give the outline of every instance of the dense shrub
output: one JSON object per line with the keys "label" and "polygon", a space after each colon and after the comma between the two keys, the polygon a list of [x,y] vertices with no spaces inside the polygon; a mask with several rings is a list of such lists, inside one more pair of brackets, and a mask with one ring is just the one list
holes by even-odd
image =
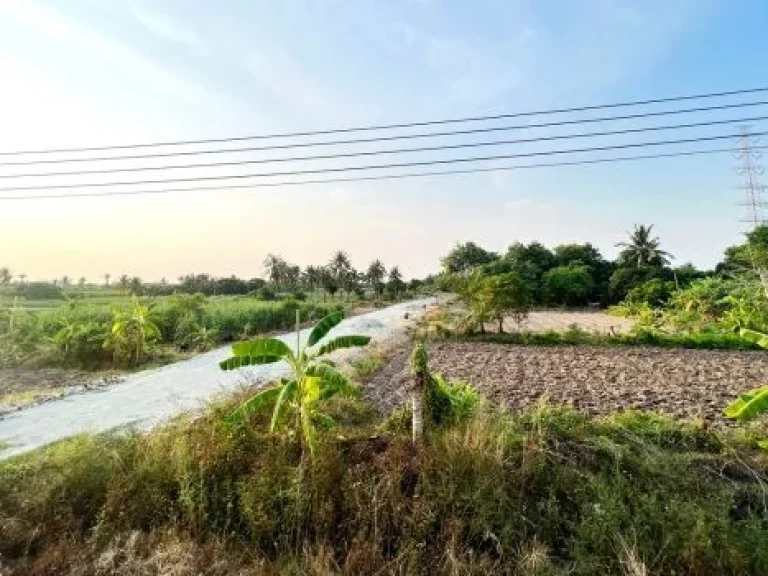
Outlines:
{"label": "dense shrub", "polygon": [[17,295],[30,300],[55,300],[64,298],[62,289],[58,286],[48,282],[31,282],[27,283],[19,284],[16,288]]}

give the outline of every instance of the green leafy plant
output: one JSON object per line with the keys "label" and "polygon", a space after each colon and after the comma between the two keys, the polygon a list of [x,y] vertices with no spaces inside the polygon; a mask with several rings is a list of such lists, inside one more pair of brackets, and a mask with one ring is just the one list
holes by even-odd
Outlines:
{"label": "green leafy plant", "polygon": [[295,351],[285,343],[275,338],[262,338],[233,344],[232,356],[220,363],[221,370],[232,370],[247,366],[268,364],[283,361],[289,365],[292,373],[289,378],[281,378],[277,384],[261,391],[239,406],[227,419],[230,424],[242,423],[250,414],[270,404],[274,405],[269,431],[274,432],[281,428],[287,428],[294,432],[299,432],[303,454],[308,449],[313,457],[317,448],[317,425],[328,427],[333,424],[332,419],[321,412],[318,403],[339,394],[351,395],[357,391],[343,374],[336,370],[330,361],[323,357],[339,349],[366,346],[371,337],[355,335],[340,336],[332,339],[312,350],[345,317],[342,310],[325,316],[312,330],[303,349],[300,343],[298,315],[297,320],[297,343]]}
{"label": "green leafy plant", "polygon": [[104,345],[106,349],[112,349],[115,363],[126,363],[136,365],[140,363],[142,358],[149,350],[150,344],[161,337],[160,329],[150,318],[150,307],[141,303],[138,298],[134,295],[130,304],[126,309],[113,309],[113,321],[109,335]]}
{"label": "green leafy plant", "polygon": [[412,418],[412,434],[414,442],[419,440],[423,435],[426,422],[432,426],[439,426],[463,423],[474,413],[479,402],[479,397],[476,391],[469,383],[462,381],[449,381],[439,374],[434,374],[429,370],[428,354],[424,343],[418,343],[414,348],[411,355],[410,367],[414,380],[411,402]]}
{"label": "green leafy plant", "polygon": [[[742,422],[750,421],[768,413],[768,386],[765,386],[743,393],[724,410],[726,417]],[[768,335],[754,330],[742,328],[739,332],[741,336],[747,340],[755,343],[764,349],[768,349]],[[768,451],[768,439],[757,442],[760,446]]]}

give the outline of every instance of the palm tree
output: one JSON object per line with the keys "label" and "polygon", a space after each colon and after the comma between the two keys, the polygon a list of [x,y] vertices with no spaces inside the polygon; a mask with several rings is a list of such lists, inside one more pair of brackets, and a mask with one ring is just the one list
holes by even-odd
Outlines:
{"label": "palm tree", "polygon": [[378,259],[375,259],[370,265],[365,275],[366,280],[369,282],[377,298],[379,297],[384,288],[384,280],[386,276],[386,269],[382,262]]}
{"label": "palm tree", "polygon": [[5,267],[0,268],[0,284],[5,285],[9,285],[13,277],[13,276],[9,268]]}
{"label": "palm tree", "polygon": [[130,283],[130,278],[125,274],[123,274],[119,277],[118,282],[119,287],[120,286],[121,290],[124,295],[127,294],[128,287]]}
{"label": "palm tree", "polygon": [[653,226],[635,225],[633,231],[629,235],[629,241],[619,243],[615,246],[622,248],[618,258],[620,264],[626,266],[634,266],[639,268],[645,266],[667,266],[674,257],[669,253],[660,248],[660,241],[658,237],[652,237],[651,234]]}
{"label": "palm tree", "polygon": [[63,275],[65,276],[62,276],[60,281],[61,285],[65,287],[69,285],[70,283],[70,279],[67,275]]}
{"label": "palm tree", "polygon": [[306,268],[303,274],[303,281],[307,288],[314,290],[321,285],[322,281],[322,271],[321,267],[310,265],[306,267]]}
{"label": "palm tree", "polygon": [[134,295],[140,295],[142,287],[142,281],[140,277],[135,276],[131,278],[129,283],[131,292]]}
{"label": "palm tree", "polygon": [[112,274],[106,273],[103,275],[105,282],[105,286],[109,286],[109,282]]}
{"label": "palm tree", "polygon": [[277,287],[280,287],[285,278],[285,273],[287,265],[286,261],[282,257],[269,253],[263,263],[268,280]]}
{"label": "palm tree", "polygon": [[388,282],[388,286],[390,291],[396,296],[401,292],[404,287],[404,283],[399,268],[396,266],[390,270]]}
{"label": "palm tree", "polygon": [[83,288],[85,286],[86,282],[86,278],[84,277],[80,277],[78,281],[78,283],[79,287]]}
{"label": "palm tree", "polygon": [[28,274],[22,273],[17,275],[19,279],[21,284],[24,284]]}
{"label": "palm tree", "polygon": [[332,257],[328,265],[329,272],[333,275],[337,286],[348,292],[353,285],[357,275],[353,268],[346,252],[339,250]]}

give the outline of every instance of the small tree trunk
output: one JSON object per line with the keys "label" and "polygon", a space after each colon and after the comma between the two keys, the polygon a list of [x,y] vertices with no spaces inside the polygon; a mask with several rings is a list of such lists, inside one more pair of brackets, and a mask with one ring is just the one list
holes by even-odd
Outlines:
{"label": "small tree trunk", "polygon": [[424,374],[419,372],[414,375],[414,382],[412,392],[412,435],[414,444],[420,442],[424,433]]}
{"label": "small tree trunk", "polygon": [[503,328],[503,318],[499,318],[498,320],[499,324],[499,333],[502,334],[504,333]]}

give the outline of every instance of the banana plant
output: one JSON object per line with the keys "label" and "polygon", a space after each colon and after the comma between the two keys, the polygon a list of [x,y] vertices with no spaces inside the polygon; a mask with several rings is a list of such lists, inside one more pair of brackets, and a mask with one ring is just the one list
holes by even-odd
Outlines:
{"label": "banana plant", "polygon": [[[726,407],[724,413],[726,417],[742,422],[753,420],[764,414],[768,414],[768,386],[764,386],[739,395],[736,400]],[[768,349],[768,335],[761,332],[749,329],[742,328],[738,331],[742,338],[755,343],[762,348]],[[757,442],[759,446],[768,450],[768,439]]]}
{"label": "banana plant", "polygon": [[273,404],[270,432],[274,432],[283,427],[288,427],[299,432],[302,443],[302,454],[306,447],[313,458],[317,448],[317,426],[329,427],[334,421],[319,410],[318,403],[339,394],[351,395],[356,393],[356,388],[334,366],[325,356],[338,349],[366,346],[370,341],[370,337],[357,335],[339,336],[316,347],[344,317],[343,311],[337,311],[323,318],[311,331],[305,346],[301,346],[299,334],[299,319],[297,310],[296,345],[295,351],[283,341],[273,338],[261,338],[237,343],[232,346],[232,356],[219,364],[222,370],[232,370],[247,366],[269,364],[284,361],[290,366],[292,374],[287,378],[281,378],[277,384],[262,390],[243,403],[228,416],[229,424],[243,423],[252,412]]}

